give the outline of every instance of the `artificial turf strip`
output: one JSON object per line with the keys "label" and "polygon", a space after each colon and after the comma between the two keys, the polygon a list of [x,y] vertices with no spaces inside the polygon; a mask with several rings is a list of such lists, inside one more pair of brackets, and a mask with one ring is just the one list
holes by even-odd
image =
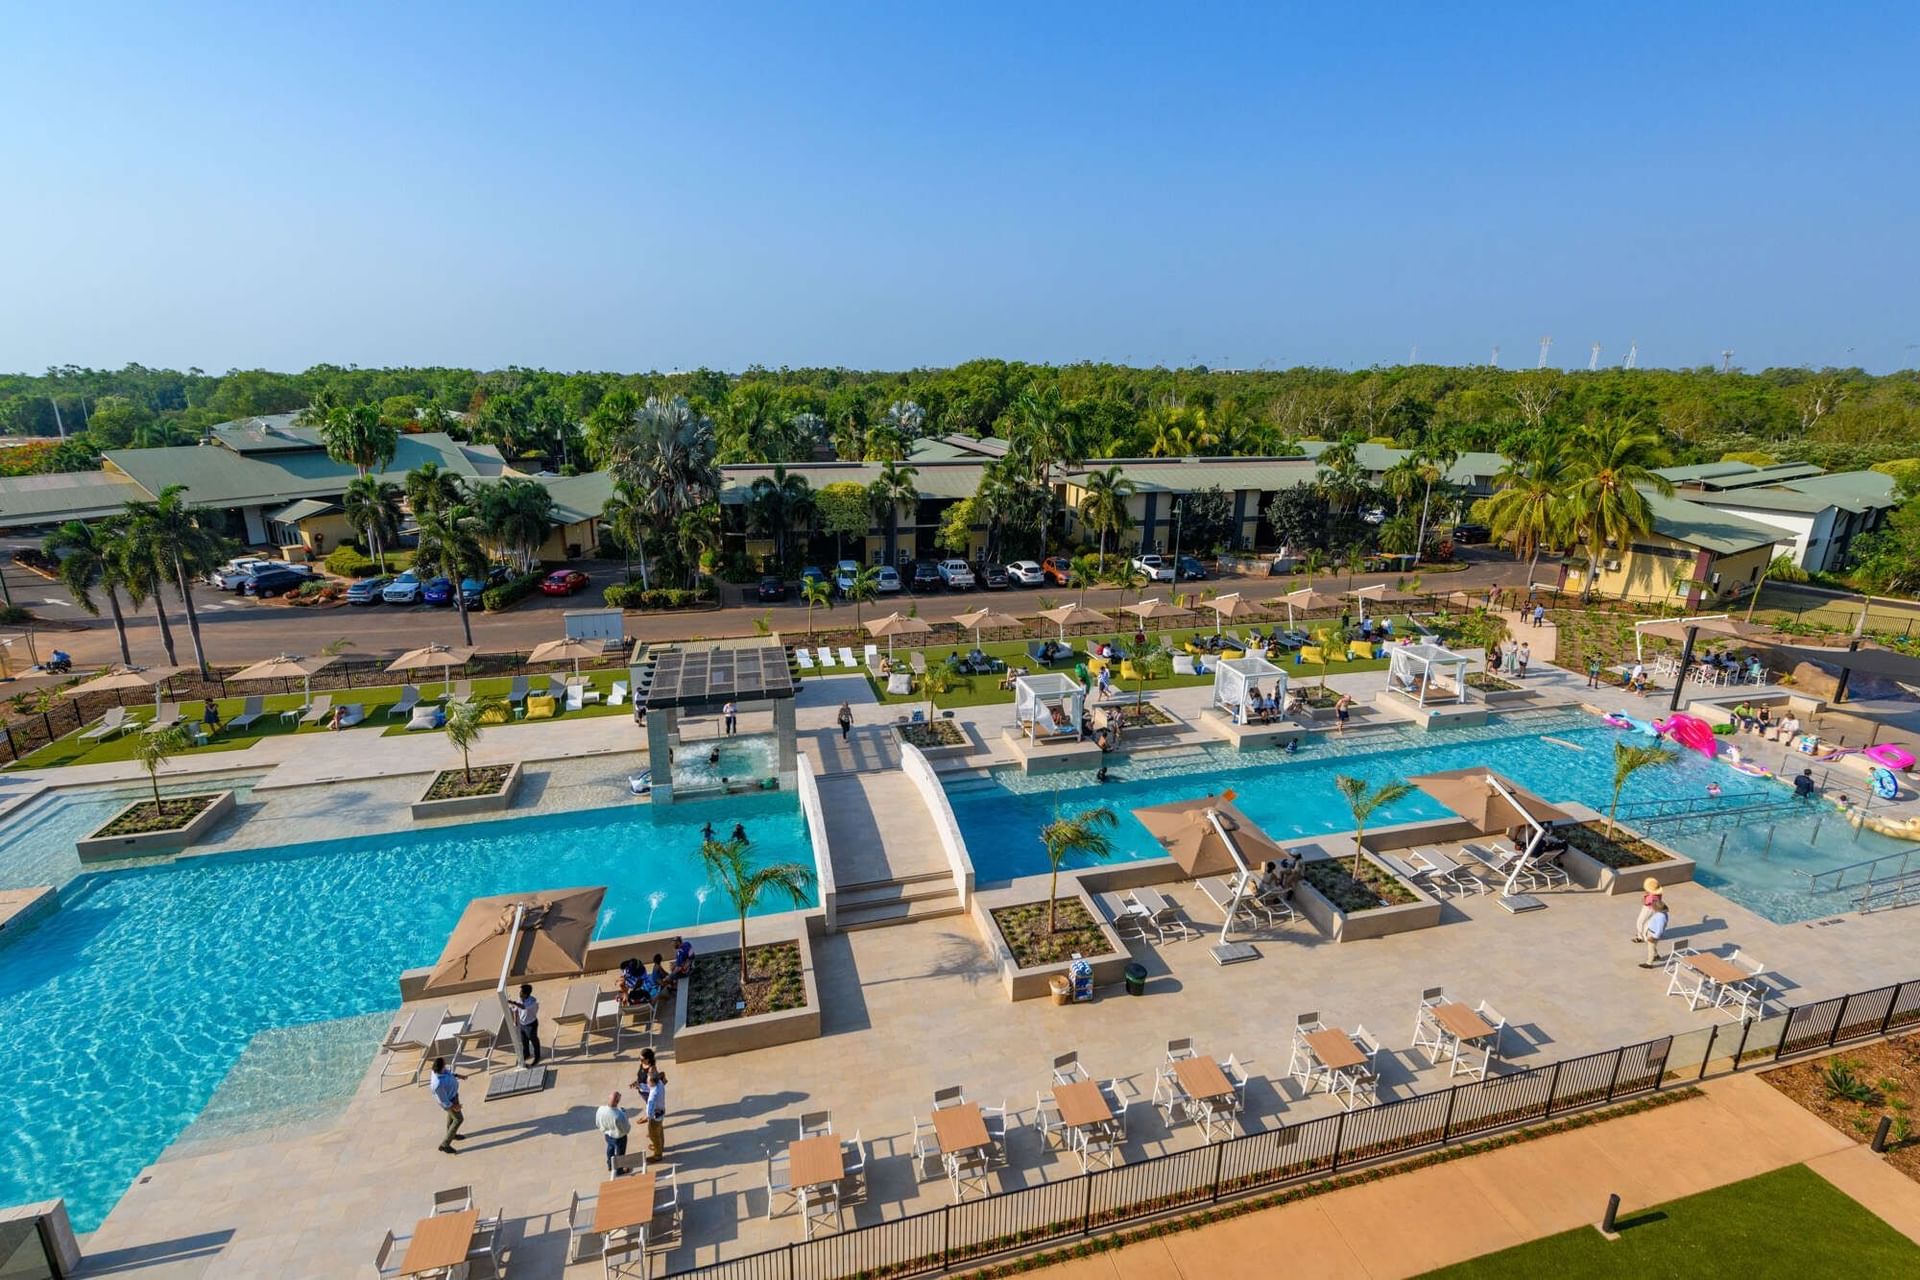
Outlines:
{"label": "artificial turf strip", "polygon": [[1920,1275],[1920,1247],[1804,1165],[1793,1165],[1760,1176],[1619,1217],[1620,1240],[1610,1242],[1588,1226],[1427,1273],[1427,1280],[1524,1280],[1675,1276],[1699,1280],[1761,1280],[1768,1277],[1846,1276],[1849,1280]]}

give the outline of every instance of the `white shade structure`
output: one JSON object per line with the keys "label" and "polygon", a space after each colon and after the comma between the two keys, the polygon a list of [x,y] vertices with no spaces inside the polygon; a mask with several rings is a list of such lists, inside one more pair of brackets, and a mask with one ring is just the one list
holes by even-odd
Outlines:
{"label": "white shade structure", "polygon": [[867,621],[864,625],[869,634],[877,638],[884,635],[888,640],[888,657],[892,658],[894,637],[900,635],[924,635],[930,633],[931,625],[916,617],[912,617],[895,612],[879,619]]}
{"label": "white shade structure", "polygon": [[1016,722],[1032,742],[1047,738],[1070,737],[1077,740],[1081,737],[1081,720],[1085,691],[1080,682],[1062,673],[1039,673],[1018,677],[1015,682],[1015,706]]}
{"label": "white shade structure", "polygon": [[1258,607],[1236,592],[1204,601],[1203,606],[1214,611],[1216,615],[1216,634],[1220,633],[1224,621],[1258,611]]}
{"label": "white shade structure", "polygon": [[1289,628],[1293,625],[1295,608],[1308,613],[1315,610],[1336,608],[1345,603],[1344,597],[1334,594],[1324,593],[1309,587],[1291,592],[1270,602],[1269,605],[1283,605],[1287,608]]}
{"label": "white shade structure", "polygon": [[67,696],[78,696],[83,694],[153,688],[157,712],[162,694],[162,687],[166,679],[184,669],[178,666],[163,666],[147,668],[116,666],[104,671],[92,679],[62,691]]}
{"label": "white shade structure", "polygon": [[1184,614],[1189,611],[1169,603],[1158,597],[1138,601],[1134,604],[1123,606],[1123,611],[1132,615],[1143,630],[1152,620],[1174,614]]}
{"label": "white shade structure", "polygon": [[1017,629],[1024,626],[1023,621],[1019,618],[987,608],[957,615],[953,620],[958,626],[973,629],[976,648],[981,642],[980,632],[983,628],[1000,629]]}
{"label": "white shade structure", "polygon": [[1468,696],[1465,681],[1470,659],[1438,645],[1421,644],[1390,646],[1387,651],[1389,658],[1388,688],[1414,697],[1419,706],[1450,702],[1467,702]]}
{"label": "white shade structure", "polygon": [[333,654],[310,657],[284,653],[276,657],[253,664],[228,679],[235,681],[302,679],[304,700],[311,703],[311,677],[338,660]]}
{"label": "white shade structure", "polygon": [[1250,691],[1257,690],[1263,697],[1270,692],[1279,706],[1285,707],[1288,678],[1284,670],[1256,653],[1237,658],[1223,660],[1216,663],[1211,705],[1226,712],[1235,724],[1246,725]]}
{"label": "white shade structure", "polygon": [[463,665],[470,660],[475,652],[473,648],[448,646],[437,642],[407,652],[384,669],[389,672],[410,671],[438,666],[442,668],[443,682],[449,692],[451,687],[450,666]]}

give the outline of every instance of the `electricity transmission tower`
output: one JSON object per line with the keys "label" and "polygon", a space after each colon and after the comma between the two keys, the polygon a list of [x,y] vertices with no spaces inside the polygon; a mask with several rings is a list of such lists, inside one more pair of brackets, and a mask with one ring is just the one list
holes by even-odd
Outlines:
{"label": "electricity transmission tower", "polygon": [[1537,368],[1542,370],[1546,367],[1550,348],[1553,340],[1551,335],[1543,335],[1539,341],[1539,354]]}
{"label": "electricity transmission tower", "polygon": [[1498,367],[1500,348],[1499,344],[1494,344],[1491,350],[1491,354],[1489,364],[1490,367]]}
{"label": "electricity transmission tower", "polygon": [[1589,371],[1593,371],[1597,370],[1598,360],[1603,346],[1598,342],[1594,342],[1591,346],[1590,352]]}

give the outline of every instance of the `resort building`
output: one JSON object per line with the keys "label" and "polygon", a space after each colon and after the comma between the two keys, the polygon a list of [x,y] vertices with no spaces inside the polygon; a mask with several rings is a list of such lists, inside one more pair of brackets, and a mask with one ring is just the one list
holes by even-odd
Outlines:
{"label": "resort building", "polygon": [[[1596,594],[1694,607],[1741,598],[1756,588],[1782,537],[1777,530],[1753,520],[1678,497],[1666,497],[1651,489],[1643,490],[1653,510],[1653,531],[1623,548],[1610,543],[1594,572],[1593,590]],[[1570,593],[1585,590],[1589,568],[1584,554],[1562,560],[1559,586]]]}
{"label": "resort building", "polygon": [[1777,542],[1798,567],[1815,573],[1844,569],[1853,538],[1878,528],[1899,501],[1893,476],[1869,470],[1830,474],[1811,464],[1785,463],[1762,466],[1741,462],[1722,462],[1664,469],[1659,473],[1675,484],[1678,494],[1689,502],[1779,530],[1786,535]]}

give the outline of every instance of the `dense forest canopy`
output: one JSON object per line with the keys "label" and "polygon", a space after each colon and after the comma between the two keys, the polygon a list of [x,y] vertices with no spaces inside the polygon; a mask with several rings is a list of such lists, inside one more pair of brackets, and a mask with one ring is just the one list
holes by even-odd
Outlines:
{"label": "dense forest canopy", "polygon": [[368,369],[322,365],[300,372],[58,368],[41,375],[0,375],[0,433],[53,438],[63,426],[72,443],[29,450],[8,469],[77,469],[92,465],[99,449],[191,442],[217,421],[323,405],[372,404],[401,429],[444,428],[571,471],[585,465],[580,430],[609,395],[685,397],[714,422],[722,461],[793,461],[809,457],[822,436],[843,456],[896,457],[907,433],[1003,434],[1039,416],[1060,424],[1070,457],[1275,453],[1302,439],[1369,439],[1406,445],[1442,440],[1455,449],[1510,451],[1527,434],[1621,418],[1633,418],[1660,432],[1676,462],[1746,454],[1850,469],[1920,453],[1920,372],[1874,376],[1857,369],[1558,371],[1415,365],[1354,371],[1308,368],[1275,371],[1139,368],[1102,364],[1053,366],[980,359],[951,368],[890,372],[796,369],[629,374],[435,368]]}

